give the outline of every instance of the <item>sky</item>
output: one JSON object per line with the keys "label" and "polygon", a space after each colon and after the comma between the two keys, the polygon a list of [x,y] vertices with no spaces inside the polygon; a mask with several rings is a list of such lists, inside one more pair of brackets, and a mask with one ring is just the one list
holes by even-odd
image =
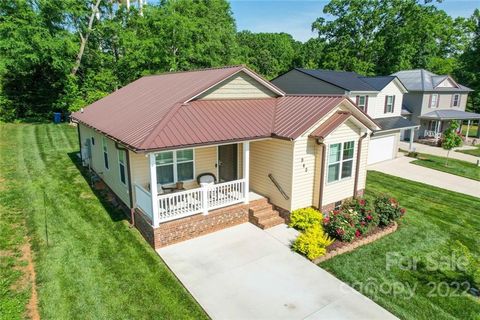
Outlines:
{"label": "sky", "polygon": [[[261,0],[230,0],[233,13],[236,20],[238,30],[249,30],[253,32],[285,32],[291,34],[296,40],[305,41],[316,35],[311,32],[311,25],[317,18],[322,16],[329,20],[329,17],[323,14],[323,7],[330,1],[316,0],[303,1],[301,0],[279,0],[275,1]],[[443,2],[434,4],[439,8],[445,11],[453,17],[470,17],[475,8],[480,8],[480,0],[443,0]]]}

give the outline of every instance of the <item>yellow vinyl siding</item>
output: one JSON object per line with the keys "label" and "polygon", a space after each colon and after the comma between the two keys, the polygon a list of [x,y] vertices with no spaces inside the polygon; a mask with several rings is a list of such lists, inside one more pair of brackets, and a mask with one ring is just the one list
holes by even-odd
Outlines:
{"label": "yellow vinyl siding", "polygon": [[314,185],[316,165],[316,150],[317,148],[315,139],[306,137],[302,137],[296,140],[294,144],[293,175],[293,183],[294,187],[292,193],[292,201],[291,206],[292,210],[300,208],[312,206],[314,203]]}
{"label": "yellow vinyl siding", "polygon": [[85,141],[94,137],[95,145],[91,145],[92,159],[91,167],[102,179],[115,194],[129,207],[130,203],[128,185],[128,179],[127,184],[123,184],[120,179],[118,151],[113,140],[106,137],[109,169],[105,168],[104,164],[102,139],[103,135],[79,123],[82,146],[85,146]]}
{"label": "yellow vinyl siding", "polygon": [[[360,159],[359,173],[357,190],[365,189],[366,183],[367,170],[368,148],[370,139],[370,135],[368,135],[363,139],[362,144],[362,148],[361,152]],[[356,147],[358,148],[358,140],[356,143]]]}
{"label": "yellow vinyl siding", "polygon": [[250,143],[250,188],[251,190],[269,198],[271,203],[288,210],[291,210],[291,202],[283,197],[268,176],[271,173],[278,182],[287,195],[291,198],[292,192],[292,175],[293,153],[293,142],[276,139],[253,142]]}
{"label": "yellow vinyl siding", "polygon": [[330,144],[345,142],[354,140],[355,146],[353,158],[353,168],[351,177],[338,181],[328,183],[326,177],[328,173],[328,157],[326,157],[325,173],[324,182],[323,199],[322,203],[325,205],[353,196],[354,190],[354,184],[357,154],[358,150],[358,140],[360,136],[360,128],[355,125],[351,120],[349,120],[341,125],[330,134],[325,140],[327,156],[328,154],[328,148]]}
{"label": "yellow vinyl siding", "polygon": [[244,72],[241,72],[237,74],[219,84],[201,95],[198,99],[200,100],[229,99],[261,98],[276,97],[274,93]]}

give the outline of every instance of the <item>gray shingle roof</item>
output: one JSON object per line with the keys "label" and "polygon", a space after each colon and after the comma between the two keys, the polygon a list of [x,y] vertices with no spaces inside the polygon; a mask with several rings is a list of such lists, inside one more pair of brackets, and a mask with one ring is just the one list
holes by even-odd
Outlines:
{"label": "gray shingle roof", "polygon": [[392,81],[395,79],[395,76],[376,76],[374,77],[360,77],[360,79],[367,83],[374,88],[379,91],[383,89],[386,86]]}
{"label": "gray shingle roof", "polygon": [[434,119],[439,120],[446,119],[459,120],[480,119],[480,114],[476,113],[467,112],[459,110],[437,110],[425,114],[421,116],[420,117],[420,118],[427,119]]}
{"label": "gray shingle roof", "polygon": [[473,90],[469,88],[462,85],[458,84],[458,88],[444,87],[435,87],[448,77],[448,75],[437,75],[429,71],[422,69],[417,69],[415,70],[408,70],[396,72],[391,76],[397,76],[403,84],[407,89],[409,91],[447,91],[468,92]]}
{"label": "gray shingle roof", "polygon": [[297,68],[295,69],[306,74],[334,85],[348,91],[371,91],[375,92],[378,91],[377,89],[362,79],[362,76],[354,72],[339,71],[325,70],[317,70]]}
{"label": "gray shingle roof", "polygon": [[374,120],[379,124],[379,126],[383,129],[379,131],[381,131],[397,129],[413,127],[419,126],[414,123],[400,116],[396,117],[378,118]]}

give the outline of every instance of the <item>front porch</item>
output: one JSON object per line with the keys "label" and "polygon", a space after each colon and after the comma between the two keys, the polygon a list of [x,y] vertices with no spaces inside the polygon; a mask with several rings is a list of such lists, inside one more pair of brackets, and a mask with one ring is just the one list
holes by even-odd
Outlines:
{"label": "front porch", "polygon": [[[426,114],[420,117],[422,129],[420,132],[419,142],[436,145],[438,141],[442,139],[443,133],[450,125],[451,121],[457,121],[461,124],[458,129],[458,133],[461,134],[462,130],[463,122],[467,120],[467,134],[465,139],[468,139],[468,129],[475,121],[480,122],[480,114],[473,113],[456,110],[438,110]],[[480,136],[480,130],[477,134],[478,139]]]}
{"label": "front porch", "polygon": [[[250,192],[249,179],[250,141],[239,143],[206,147],[202,148],[175,150],[147,154],[148,168],[148,181],[134,183],[135,206],[145,216],[152,227],[157,228],[160,224],[198,214],[208,215],[211,211],[239,204],[249,204],[250,196],[257,198],[261,196]],[[200,185],[198,177],[206,174],[211,175],[215,182]]]}

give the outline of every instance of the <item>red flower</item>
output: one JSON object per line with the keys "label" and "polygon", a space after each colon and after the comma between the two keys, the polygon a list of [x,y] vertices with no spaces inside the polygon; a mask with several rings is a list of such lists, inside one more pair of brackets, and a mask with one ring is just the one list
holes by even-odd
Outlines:
{"label": "red flower", "polygon": [[329,217],[325,217],[323,220],[324,225],[325,224],[328,224],[330,220],[330,218]]}
{"label": "red flower", "polygon": [[359,203],[361,206],[365,206],[366,202],[364,199],[360,199],[359,202]]}
{"label": "red flower", "polygon": [[333,214],[336,215],[340,213],[340,211],[338,210],[333,210]]}
{"label": "red flower", "polygon": [[401,208],[400,211],[401,214],[404,215],[406,211],[406,209],[405,208]]}
{"label": "red flower", "polygon": [[359,229],[357,229],[355,233],[356,238],[357,237],[360,237],[361,233]]}
{"label": "red flower", "polygon": [[369,214],[366,218],[368,219],[366,220],[372,220],[372,216],[370,215]]}

